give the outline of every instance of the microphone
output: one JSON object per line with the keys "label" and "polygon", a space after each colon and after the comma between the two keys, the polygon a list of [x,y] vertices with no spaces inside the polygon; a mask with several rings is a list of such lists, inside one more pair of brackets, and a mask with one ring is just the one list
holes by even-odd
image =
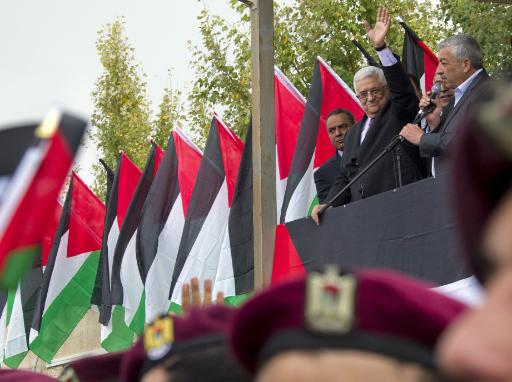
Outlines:
{"label": "microphone", "polygon": [[440,93],[442,89],[441,81],[436,81],[432,87],[431,90],[429,97],[429,105],[428,105],[422,109],[420,109],[415,118],[413,122],[413,124],[419,124],[421,121],[423,119],[429,114],[433,112],[436,106],[432,101],[436,98],[437,98]]}

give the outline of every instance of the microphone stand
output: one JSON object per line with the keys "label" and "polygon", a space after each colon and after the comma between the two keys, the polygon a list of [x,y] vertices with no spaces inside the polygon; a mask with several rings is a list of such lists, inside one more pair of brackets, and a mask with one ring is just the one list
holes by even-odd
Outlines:
{"label": "microphone stand", "polygon": [[378,156],[377,156],[356,175],[351,181],[324,205],[318,211],[319,215],[323,214],[326,209],[331,206],[333,202],[347,190],[370,169],[387,153],[391,151],[399,143],[404,141],[403,137],[397,134],[383,150]]}

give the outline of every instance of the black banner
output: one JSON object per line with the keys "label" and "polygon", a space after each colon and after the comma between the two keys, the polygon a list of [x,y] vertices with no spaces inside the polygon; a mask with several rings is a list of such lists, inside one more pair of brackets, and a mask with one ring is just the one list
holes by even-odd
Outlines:
{"label": "black banner", "polygon": [[322,225],[318,228],[311,219],[302,219],[285,224],[306,270],[310,271],[323,264],[336,263],[351,267],[369,267],[393,269],[431,282],[438,285],[442,285],[457,281],[469,275],[457,246],[454,217],[451,212],[449,190],[444,179],[430,178],[338,208],[327,210],[322,217]]}

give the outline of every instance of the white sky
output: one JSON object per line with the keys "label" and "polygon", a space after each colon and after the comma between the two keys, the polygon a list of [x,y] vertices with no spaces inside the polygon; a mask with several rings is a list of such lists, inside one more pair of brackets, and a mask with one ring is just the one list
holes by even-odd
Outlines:
{"label": "white sky", "polygon": [[[148,0],[144,1],[128,0],[19,0],[0,2],[0,112],[0,126],[32,120],[41,120],[51,107],[63,107],[88,118],[92,111],[91,91],[97,78],[102,71],[95,48],[97,33],[103,25],[112,21],[118,16],[124,16],[126,23],[126,36],[135,50],[135,55],[147,76],[149,95],[154,108],[160,101],[164,87],[169,84],[167,69],[172,68],[174,77],[172,86],[186,91],[194,75],[189,63],[192,57],[187,47],[187,40],[200,45],[199,25],[196,18],[204,7],[230,20],[236,17],[227,0]],[[92,184],[92,177],[89,173],[89,167],[95,152],[89,146],[80,159],[81,173],[87,183]]]}

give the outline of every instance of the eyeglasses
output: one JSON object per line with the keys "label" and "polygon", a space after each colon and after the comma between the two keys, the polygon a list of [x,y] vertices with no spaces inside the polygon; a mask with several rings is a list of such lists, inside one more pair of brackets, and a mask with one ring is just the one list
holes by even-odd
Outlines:
{"label": "eyeglasses", "polygon": [[387,86],[385,84],[384,86],[373,88],[367,91],[363,91],[356,95],[357,98],[362,101],[367,99],[370,94],[374,97],[382,95],[384,91]]}

